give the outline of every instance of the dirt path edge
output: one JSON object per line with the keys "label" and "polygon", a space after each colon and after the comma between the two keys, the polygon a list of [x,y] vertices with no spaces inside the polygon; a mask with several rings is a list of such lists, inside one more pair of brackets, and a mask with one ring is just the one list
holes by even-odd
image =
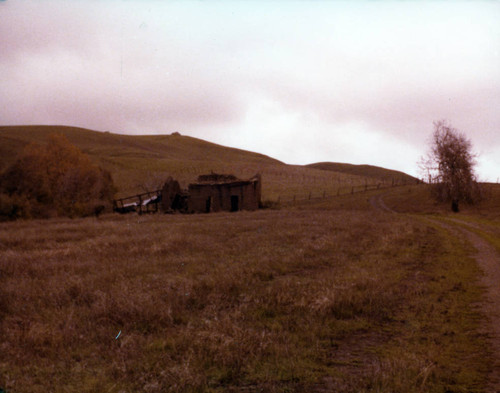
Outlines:
{"label": "dirt path edge", "polygon": [[[436,218],[418,216],[418,219],[427,221],[449,231],[456,236],[464,239],[468,242],[477,250],[473,257],[483,272],[480,283],[485,289],[486,298],[481,307],[482,313],[488,317],[483,324],[485,333],[487,333],[488,338],[494,358],[490,373],[488,377],[488,393],[500,393],[500,256],[493,245],[471,230],[459,225],[457,221],[455,226],[452,221],[444,222]],[[370,204],[377,210],[398,215],[398,213],[386,205],[383,199],[384,194],[379,194],[374,196],[370,200]],[[476,226],[473,227],[477,229],[483,229]]]}

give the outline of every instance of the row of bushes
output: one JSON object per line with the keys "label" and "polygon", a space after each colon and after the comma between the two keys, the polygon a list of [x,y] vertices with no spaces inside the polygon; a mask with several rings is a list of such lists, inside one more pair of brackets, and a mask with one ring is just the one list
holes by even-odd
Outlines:
{"label": "row of bushes", "polygon": [[55,134],[50,136],[46,145],[31,144],[27,146],[15,162],[0,174],[0,219],[35,218],[47,218],[57,216],[65,216],[74,217],[100,213],[106,207],[111,205],[115,190],[111,174],[107,171],[92,163],[89,157],[72,144],[62,134]]}

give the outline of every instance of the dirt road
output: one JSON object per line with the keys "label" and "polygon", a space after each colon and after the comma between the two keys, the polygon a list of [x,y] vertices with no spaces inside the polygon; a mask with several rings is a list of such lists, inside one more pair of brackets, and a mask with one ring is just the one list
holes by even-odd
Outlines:
{"label": "dirt road", "polygon": [[[457,219],[449,220],[449,223],[436,219],[425,217],[425,220],[439,225],[452,233],[456,236],[468,242],[477,250],[473,256],[484,274],[480,283],[486,288],[486,301],[481,305],[483,313],[489,317],[484,322],[484,332],[488,337],[494,357],[494,362],[489,376],[488,387],[488,392],[500,393],[500,256],[496,249],[486,240],[474,232],[474,229],[481,229],[488,233],[488,228],[476,223],[470,223]],[[370,198],[370,203],[375,209],[386,212],[396,214],[396,212],[385,204],[383,197],[383,193]]]}

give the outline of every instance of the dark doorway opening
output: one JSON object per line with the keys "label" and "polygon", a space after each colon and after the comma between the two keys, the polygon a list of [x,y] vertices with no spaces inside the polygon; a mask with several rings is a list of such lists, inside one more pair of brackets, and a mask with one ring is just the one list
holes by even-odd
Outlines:
{"label": "dark doorway opening", "polygon": [[231,212],[234,212],[239,210],[239,197],[237,195],[233,195],[232,197],[231,195]]}
{"label": "dark doorway opening", "polygon": [[211,212],[212,198],[213,197],[208,197],[206,201],[206,211],[207,213]]}

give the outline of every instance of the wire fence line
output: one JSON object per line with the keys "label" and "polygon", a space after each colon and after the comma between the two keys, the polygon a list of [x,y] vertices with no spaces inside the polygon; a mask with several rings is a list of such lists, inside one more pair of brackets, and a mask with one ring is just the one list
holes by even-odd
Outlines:
{"label": "wire fence line", "polygon": [[282,194],[274,198],[267,198],[266,201],[279,204],[286,204],[311,200],[320,200],[345,195],[361,193],[376,190],[386,189],[416,184],[421,182],[394,181],[389,183],[383,183],[359,185],[348,186],[340,187],[335,190],[311,191],[305,193],[287,194]]}

